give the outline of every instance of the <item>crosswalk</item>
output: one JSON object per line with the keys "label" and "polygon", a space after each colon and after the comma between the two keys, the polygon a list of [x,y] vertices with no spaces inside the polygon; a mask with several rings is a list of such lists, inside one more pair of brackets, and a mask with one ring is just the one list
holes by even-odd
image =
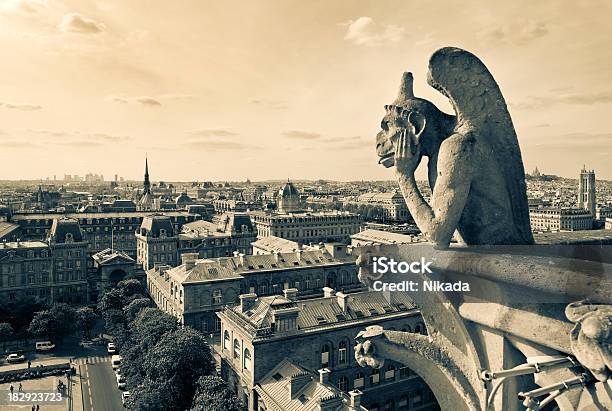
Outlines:
{"label": "crosswalk", "polygon": [[110,362],[110,356],[106,355],[108,356],[94,356],[90,357],[80,358],[73,360],[73,362],[79,365],[92,364],[96,364]]}

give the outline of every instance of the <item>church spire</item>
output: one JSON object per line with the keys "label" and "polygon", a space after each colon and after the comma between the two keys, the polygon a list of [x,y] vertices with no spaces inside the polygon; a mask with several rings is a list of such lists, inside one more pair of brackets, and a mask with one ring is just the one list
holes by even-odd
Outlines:
{"label": "church spire", "polygon": [[148,156],[146,156],[145,159],[145,170],[143,188],[144,188],[143,193],[150,193],[150,184],[148,168]]}

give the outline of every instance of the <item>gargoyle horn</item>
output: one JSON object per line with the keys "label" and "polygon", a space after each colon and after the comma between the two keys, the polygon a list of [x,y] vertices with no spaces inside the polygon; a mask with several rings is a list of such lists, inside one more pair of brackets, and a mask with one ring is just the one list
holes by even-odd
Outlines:
{"label": "gargoyle horn", "polygon": [[413,76],[411,72],[405,72],[402,77],[402,78],[398,95],[394,103],[393,104],[397,106],[403,106],[406,100],[410,100],[415,98],[413,88]]}

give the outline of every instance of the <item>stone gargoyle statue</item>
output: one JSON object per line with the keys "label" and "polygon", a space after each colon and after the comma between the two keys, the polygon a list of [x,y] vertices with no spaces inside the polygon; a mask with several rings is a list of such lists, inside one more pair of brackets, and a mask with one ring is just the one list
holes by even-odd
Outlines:
{"label": "stone gargoyle statue", "polygon": [[606,381],[612,377],[612,306],[603,304],[592,304],[587,301],[580,301],[569,304],[565,310],[566,317],[575,324],[570,336],[570,342],[573,353],[581,364],[590,370],[594,377],[600,381]]}
{"label": "stone gargoyle statue", "polygon": [[[376,148],[380,164],[386,167],[394,166],[401,189],[409,210],[417,225],[430,242],[439,248],[447,248],[455,232],[458,241],[469,245],[532,244],[533,240],[530,225],[523,164],[516,134],[506,104],[499,87],[488,69],[475,55],[458,48],[446,47],[435,52],[429,62],[428,83],[450,100],[456,115],[449,115],[441,111],[430,101],[413,96],[413,74],[404,72],[398,97],[393,104],[385,106],[386,113],[381,122],[381,129],[376,138]],[[423,157],[428,157],[428,180],[433,193],[429,205],[418,188],[414,174]]]}

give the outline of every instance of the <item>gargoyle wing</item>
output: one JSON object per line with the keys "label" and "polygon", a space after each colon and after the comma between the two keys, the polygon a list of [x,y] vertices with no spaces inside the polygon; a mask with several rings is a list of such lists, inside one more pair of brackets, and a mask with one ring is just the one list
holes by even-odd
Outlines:
{"label": "gargoyle wing", "polygon": [[534,243],[530,226],[524,169],[517,137],[504,99],[499,87],[488,69],[475,55],[459,48],[447,47],[435,52],[430,59],[429,64],[428,83],[449,98],[457,115],[457,129],[467,125],[479,138],[486,139],[492,150],[492,153],[502,171],[511,203],[514,223],[525,243]]}

